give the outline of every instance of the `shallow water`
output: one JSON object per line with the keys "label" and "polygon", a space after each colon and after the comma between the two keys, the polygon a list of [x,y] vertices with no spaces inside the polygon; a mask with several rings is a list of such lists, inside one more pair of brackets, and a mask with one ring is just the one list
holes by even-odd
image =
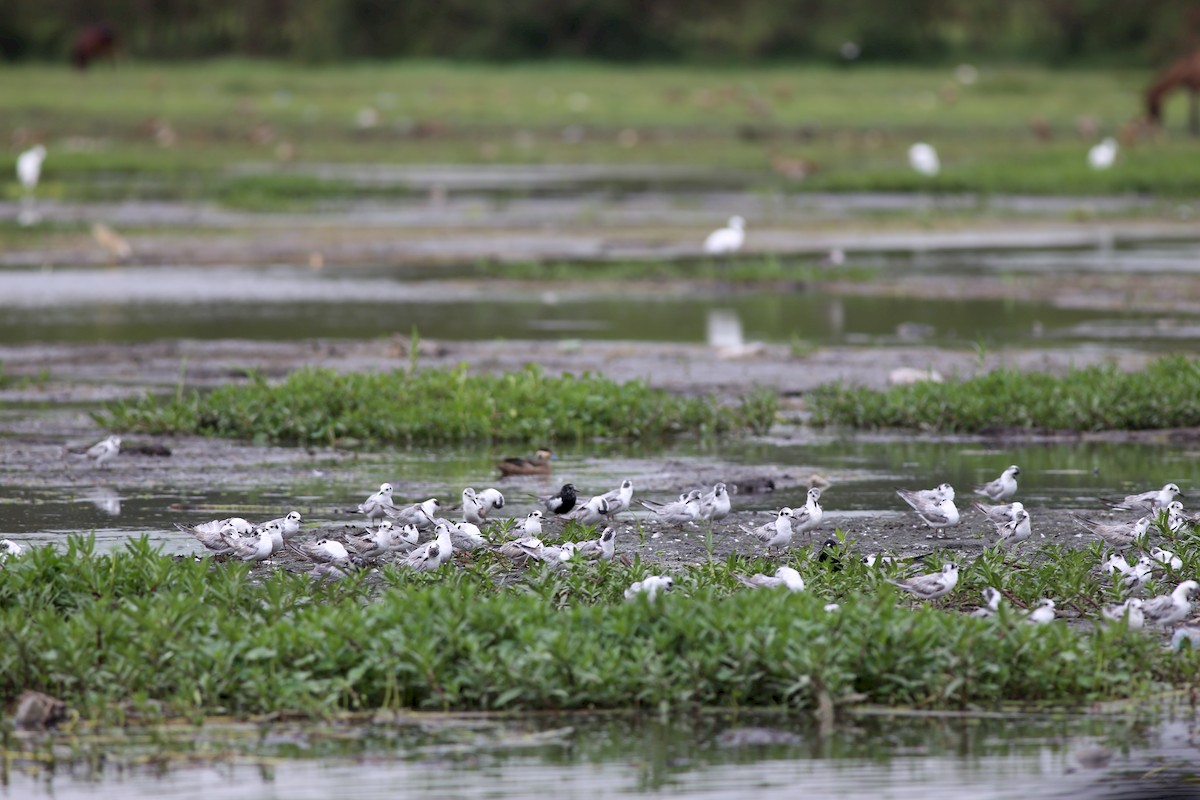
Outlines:
{"label": "shallow water", "polygon": [[960,509],[969,506],[972,485],[993,479],[1011,462],[1022,466],[1019,497],[1029,508],[1100,510],[1099,497],[1121,496],[1174,481],[1186,490],[1200,484],[1200,461],[1190,445],[1101,441],[1004,444],[957,439],[940,440],[804,434],[802,439],[677,444],[670,448],[649,450],[617,444],[565,445],[558,450],[555,476],[498,481],[493,465],[499,453],[481,448],[418,449],[335,463],[313,460],[307,467],[284,469],[232,463],[221,469],[154,459],[120,458],[101,471],[78,463],[34,484],[0,473],[0,534],[31,543],[58,541],[67,533],[94,531],[101,550],[120,545],[130,537],[146,534],[168,552],[193,552],[194,543],[175,532],[174,523],[192,524],[228,515],[269,518],[299,509],[308,523],[355,522],[350,510],[385,480],[395,484],[397,501],[413,502],[434,496],[454,504],[465,486],[500,486],[509,500],[499,517],[522,517],[535,506],[530,492],[550,493],[569,479],[585,494],[602,493],[630,477],[642,499],[669,500],[687,487],[736,475],[786,476],[778,491],[734,496],[734,509],[764,511],[803,504],[809,476],[820,475],[832,482],[822,499],[827,521],[822,528],[852,531],[861,520],[904,513],[907,507],[894,495],[897,488],[928,488],[947,480],[958,488]]}
{"label": "shallow water", "polygon": [[[715,314],[734,321],[745,341],[800,342],[805,347],[831,345],[881,346],[923,344],[961,348],[974,345],[1059,346],[1101,342],[1162,350],[1200,342],[1200,315],[1147,313],[1131,306],[1118,310],[1062,307],[1067,296],[1024,302],[1001,299],[915,299],[905,296],[841,294],[819,283],[798,282],[788,288],[738,290],[727,286],[684,291],[669,286],[625,292],[609,284],[540,290],[510,286],[498,289],[473,279],[470,268],[430,270],[383,267],[313,271],[305,267],[179,267],[60,268],[52,270],[0,269],[0,344],[43,342],[142,342],[168,338],[287,340],[314,338],[370,338],[410,333],[415,327],[426,338],[453,340],[523,339],[589,339],[703,343],[709,335]],[[1200,243],[1160,243],[1129,249],[863,256],[855,262],[885,278],[908,274],[945,275],[1119,272],[1175,273],[1197,271]]]}
{"label": "shallow water", "polygon": [[759,797],[930,798],[1191,798],[1184,782],[1200,771],[1200,753],[1188,738],[1195,735],[1195,715],[1183,708],[1158,716],[1054,714],[912,715],[857,713],[822,733],[807,714],[715,714],[649,719],[619,715],[554,714],[507,717],[402,716],[361,725],[237,724],[103,731],[98,734],[56,737],[57,762],[50,768],[19,756],[46,750],[34,736],[6,743],[10,765],[0,797],[319,798],[448,797],[547,796],[572,798],[677,796],[714,798]]}

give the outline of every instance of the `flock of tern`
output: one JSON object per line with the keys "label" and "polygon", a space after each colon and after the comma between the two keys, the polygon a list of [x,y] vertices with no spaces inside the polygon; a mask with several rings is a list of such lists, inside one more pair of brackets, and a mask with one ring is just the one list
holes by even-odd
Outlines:
{"label": "flock of tern", "polygon": [[[564,483],[557,493],[536,497],[539,508],[500,527],[501,534],[515,534],[496,545],[482,529],[505,508],[505,496],[497,489],[464,489],[454,510],[462,520],[443,517],[442,502],[435,497],[407,505],[395,505],[393,485],[384,483],[355,509],[368,521],[366,533],[297,542],[303,519],[298,511],[256,525],[238,516],[194,526],[176,525],[215,555],[262,563],[288,548],[313,564],[311,575],[321,578],[338,578],[373,561],[397,554],[399,566],[431,572],[452,561],[454,552],[491,548],[522,566],[534,561],[611,560],[615,557],[617,528],[608,524],[594,540],[547,544],[544,522],[553,517],[591,527],[608,523],[634,506],[633,481],[625,480],[617,488],[585,499],[572,483]],[[1077,524],[1115,549],[1098,568],[1133,594],[1156,572],[1178,573],[1184,562],[1161,546],[1147,547],[1152,527],[1161,513],[1171,534],[1187,532],[1200,521],[1184,512],[1179,487],[1171,482],[1160,489],[1102,501],[1110,510],[1135,515],[1132,519],[1108,521],[1073,512]],[[987,502],[973,501],[972,506],[995,527],[998,547],[1013,549],[1032,538],[1031,513],[1015,499],[1021,469],[1013,464],[993,480],[973,488]],[[1184,580],[1170,593],[1146,599],[1133,597],[1118,605],[1098,608],[1100,621],[1124,621],[1129,627],[1170,626],[1188,620],[1192,596],[1200,590],[1196,580]],[[675,528],[720,521],[732,513],[730,493],[725,483],[717,483],[708,491],[694,489],[667,503],[636,500],[659,524]],[[821,488],[808,489],[805,506],[779,508],[771,521],[755,528],[737,525],[739,530],[765,545],[768,554],[786,549],[796,536],[816,531],[824,517]],[[936,530],[958,525],[961,519],[952,485],[944,483],[932,489],[896,491],[924,524]],[[883,579],[922,602],[950,595],[957,585],[961,566],[950,562],[931,574]],[[735,576],[751,588],[784,587],[791,591],[804,591],[805,581],[793,567],[781,565],[774,575]],[[644,595],[651,598],[674,589],[671,576],[651,576],[630,586],[625,596]],[[111,435],[86,451],[99,467],[120,453],[121,438]],[[1024,618],[1031,623],[1047,624],[1057,618],[1054,599],[1044,598]],[[997,616],[1004,595],[990,586],[983,591],[984,605],[971,613],[978,617]],[[861,560],[870,567],[895,566],[897,558],[870,554]],[[0,539],[0,562],[23,551],[19,543]],[[1183,639],[1200,641],[1200,630],[1184,628]]]}

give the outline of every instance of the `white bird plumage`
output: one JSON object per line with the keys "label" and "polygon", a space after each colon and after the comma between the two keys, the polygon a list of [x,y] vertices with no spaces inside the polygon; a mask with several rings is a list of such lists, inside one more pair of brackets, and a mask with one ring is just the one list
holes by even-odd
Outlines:
{"label": "white bird plumage", "polygon": [[766,543],[768,550],[785,547],[790,543],[794,533],[792,526],[794,515],[793,509],[789,507],[783,507],[777,512],[774,520],[755,529],[750,529],[740,525],[739,528],[744,532]]}
{"label": "white bird plumage", "polygon": [[732,216],[726,226],[715,230],[709,234],[704,243],[704,251],[711,255],[725,255],[735,253],[741,249],[744,243],[745,235],[745,220],[740,216]]}
{"label": "white bird plumage", "polygon": [[1125,621],[1129,629],[1140,629],[1144,627],[1145,618],[1142,610],[1143,600],[1132,598],[1122,603],[1101,608],[1101,616],[1105,621],[1114,622]]}
{"label": "white bird plumage", "polygon": [[934,490],[923,490],[919,491],[897,490],[897,495],[909,505],[926,524],[935,529],[957,525],[961,518],[953,500],[953,489],[947,484],[943,484]]}
{"label": "white bird plumage", "polygon": [[670,592],[674,587],[673,577],[661,575],[652,575],[640,581],[636,581],[625,590],[624,596],[627,600],[632,599],[640,595],[646,596],[648,600],[654,600],[659,592]]}
{"label": "white bird plumage", "polygon": [[1187,580],[1179,584],[1171,594],[1157,596],[1143,602],[1141,609],[1146,621],[1151,624],[1163,627],[1185,620],[1191,611],[1191,597],[1200,587],[1196,580]]}
{"label": "white bird plumage", "polygon": [[1003,595],[993,587],[987,587],[982,590],[982,595],[985,605],[974,610],[971,614],[972,617],[979,618],[989,618],[994,616],[998,613],[999,605]]}
{"label": "white bird plumage", "polygon": [[701,496],[700,513],[701,518],[706,519],[712,522],[718,521],[728,516],[731,511],[731,500],[725,483],[719,482],[714,485],[713,490]]}
{"label": "white bird plumage", "polygon": [[47,154],[47,149],[43,145],[39,144],[20,153],[17,159],[16,166],[17,176],[24,190],[28,192],[34,190],[39,182],[42,166]]}
{"label": "white bird plumage", "polygon": [[1127,496],[1121,500],[1115,500],[1100,498],[1102,503],[1116,510],[1127,511],[1139,514],[1151,514],[1166,508],[1179,496],[1183,494],[1177,485],[1173,483],[1168,483],[1158,490],[1150,490],[1137,494]]}
{"label": "white bird plumage", "polygon": [[742,583],[752,588],[773,588],[784,587],[793,592],[802,592],[805,588],[805,583],[797,570],[788,566],[781,566],[776,571],[774,575],[770,576],[760,573],[748,577],[740,574],[735,574],[736,578]]}
{"label": "white bird plumage", "polygon": [[373,524],[375,519],[382,519],[389,510],[394,511],[395,509],[392,501],[393,487],[390,483],[383,483],[377,492],[368,497],[366,501],[359,505],[357,511],[367,517],[369,522]]}
{"label": "white bird plumage", "polygon": [[951,592],[958,582],[958,566],[952,563],[946,564],[939,572],[932,573],[901,580],[884,579],[890,583],[922,600],[929,600],[939,598]]}
{"label": "white bird plumage", "polygon": [[579,542],[574,546],[574,553],[589,559],[611,561],[615,555],[615,529],[611,527],[606,527],[598,539]]}
{"label": "white bird plumage", "polygon": [[1090,168],[1098,171],[1107,170],[1113,166],[1119,149],[1117,141],[1111,137],[1106,137],[1100,142],[1096,144],[1089,149],[1087,158]]}
{"label": "white bird plumage", "polygon": [[398,525],[413,525],[419,530],[427,530],[435,526],[435,521],[441,506],[440,501],[435,498],[430,499],[398,509],[393,507],[384,509],[385,514]]}
{"label": "white bird plumage", "polygon": [[995,480],[975,486],[975,492],[995,502],[1002,502],[1014,496],[1018,489],[1016,478],[1020,473],[1020,468],[1016,465],[1011,465]]}
{"label": "white bird plumage", "polygon": [[634,491],[632,481],[628,479],[624,479],[618,488],[605,493],[602,497],[607,501],[609,510],[608,515],[610,518],[629,509],[632,501]]}
{"label": "white bird plumage", "polygon": [[908,150],[908,159],[910,167],[921,174],[930,177],[936,176],[940,171],[940,160],[934,147],[924,142],[916,142]]}
{"label": "white bird plumage", "polygon": [[93,460],[95,467],[101,467],[107,462],[113,459],[119,454],[121,447],[121,438],[116,435],[110,435],[105,439],[95,444],[87,450],[86,455]]}
{"label": "white bird plumage", "polygon": [[1052,599],[1046,598],[1039,601],[1037,607],[1028,613],[1025,618],[1025,621],[1032,624],[1047,624],[1054,621],[1056,617],[1055,608],[1055,603]]}

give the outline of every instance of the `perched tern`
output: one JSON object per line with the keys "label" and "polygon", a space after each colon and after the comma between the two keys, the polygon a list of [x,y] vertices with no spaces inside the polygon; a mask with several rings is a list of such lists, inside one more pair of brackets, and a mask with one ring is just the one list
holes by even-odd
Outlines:
{"label": "perched tern", "polygon": [[792,522],[793,532],[797,534],[803,534],[815,529],[820,525],[823,517],[823,509],[819,502],[822,492],[820,488],[814,487],[808,490],[805,506],[793,510],[793,517]]}
{"label": "perched tern", "polygon": [[1002,594],[996,589],[992,587],[987,587],[982,590],[982,595],[985,605],[974,610],[971,614],[972,617],[979,618],[989,618],[995,616],[998,612],[999,604],[1002,598]]}
{"label": "perched tern", "polygon": [[504,508],[505,504],[505,500],[504,496],[498,489],[489,487],[481,492],[477,493],[477,498],[481,504],[481,515],[485,520],[493,512]]}
{"label": "perched tern", "polygon": [[[953,490],[945,494],[940,486],[937,490],[927,490],[920,492],[897,490],[897,495],[912,507],[919,517],[929,526],[936,529],[956,525],[960,520],[959,512],[953,501]],[[946,483],[942,487],[949,487]]]}
{"label": "perched tern", "polygon": [[418,571],[434,571],[453,558],[453,546],[450,529],[446,524],[439,522],[436,527],[437,538],[418,547],[411,552],[401,564]]}
{"label": "perched tern", "polygon": [[427,530],[434,527],[436,518],[439,512],[441,504],[436,498],[430,498],[425,501],[402,508],[385,508],[385,514],[398,525],[413,525],[419,530]]}
{"label": "perched tern", "polygon": [[1124,575],[1130,571],[1131,567],[1123,555],[1119,553],[1115,553],[1099,565],[1106,574],[1110,575],[1117,573]]}
{"label": "perched tern", "polygon": [[632,480],[624,479],[619,488],[611,490],[602,495],[603,499],[607,502],[609,510],[608,513],[609,517],[613,517],[618,514],[627,511],[630,507],[634,492]]}
{"label": "perched tern", "polygon": [[1137,588],[1150,577],[1155,567],[1155,563],[1149,556],[1143,555],[1132,566],[1124,575],[1123,580],[1126,585],[1131,588]]}
{"label": "perched tern", "polygon": [[670,592],[674,586],[673,577],[660,575],[653,575],[634,583],[624,591],[624,596],[627,600],[643,594],[650,600],[654,600],[658,592]]}
{"label": "perched tern", "polygon": [[1016,513],[1024,508],[1023,504],[1019,501],[1015,501],[1010,504],[992,505],[988,505],[973,501],[972,506],[985,516],[989,521],[998,526],[1016,519]]}
{"label": "perched tern", "polygon": [[568,513],[576,506],[577,500],[576,487],[570,483],[565,483],[558,493],[546,496],[541,496],[537,498],[547,512],[559,515],[564,515]]}
{"label": "perched tern", "polygon": [[25,548],[16,542],[10,539],[0,539],[0,564],[4,563],[9,557],[18,557],[24,553]]}
{"label": "perched tern", "polygon": [[196,526],[188,526],[176,523],[177,529],[193,536],[207,549],[218,555],[227,555],[234,551],[226,542],[226,537],[233,538],[240,538],[247,537],[254,532],[255,528],[251,523],[242,518],[228,518],[221,520],[215,520]]}
{"label": "perched tern", "polygon": [[767,549],[783,548],[790,544],[793,537],[792,521],[794,517],[794,510],[789,507],[783,507],[778,511],[775,519],[771,522],[763,525],[753,530],[740,525],[739,528],[744,532],[766,543]]}
{"label": "perched tern", "polygon": [[359,537],[346,535],[343,540],[348,551],[362,558],[369,559],[378,558],[392,551],[393,527],[391,521],[383,520],[378,528],[365,536]]}
{"label": "perched tern", "polygon": [[350,562],[350,553],[341,542],[325,538],[309,541],[297,544],[288,541],[287,546],[309,560],[320,563],[346,564]]}
{"label": "perched tern", "polygon": [[101,467],[107,462],[113,459],[119,454],[121,447],[121,438],[116,435],[110,435],[105,439],[97,443],[87,450],[86,455],[93,460],[95,467]]}
{"label": "perched tern", "polygon": [[731,500],[726,485],[720,482],[715,484],[711,492],[705,494],[701,497],[700,510],[701,518],[714,522],[718,521],[728,516],[731,512]]}
{"label": "perched tern", "polygon": [[975,492],[995,502],[1003,502],[1016,494],[1018,487],[1016,478],[1020,473],[1020,468],[1015,465],[1011,465],[995,480],[976,486]]}
{"label": "perched tern", "polygon": [[1054,621],[1056,617],[1055,608],[1055,602],[1051,599],[1046,598],[1039,601],[1038,606],[1025,616],[1025,621],[1032,624],[1046,624]]}
{"label": "perched tern", "polygon": [[735,253],[741,249],[744,243],[745,235],[745,220],[740,216],[733,216],[728,221],[727,226],[715,230],[709,234],[704,243],[704,252],[710,255],[727,255]]}
{"label": "perched tern", "polygon": [[273,555],[278,553],[283,549],[285,539],[294,536],[299,532],[302,519],[301,513],[292,510],[288,515],[263,523],[263,528],[272,524],[276,525],[272,530]]}
{"label": "perched tern", "polygon": [[575,552],[588,559],[609,561],[613,559],[615,554],[615,529],[611,527],[606,527],[598,539],[585,541],[576,543]]}
{"label": "perched tern", "polygon": [[1143,517],[1134,522],[1108,523],[1095,520],[1073,512],[1071,515],[1075,522],[1086,530],[1096,535],[1112,546],[1120,550],[1126,549],[1138,539],[1144,536],[1148,530],[1151,523],[1150,517]]}
{"label": "perched tern", "polygon": [[565,542],[558,546],[547,546],[543,545],[542,552],[542,560],[553,563],[565,562],[571,559],[577,551],[577,545],[573,542]]}
{"label": "perched tern", "polygon": [[1200,588],[1200,584],[1193,580],[1186,580],[1178,585],[1170,595],[1160,595],[1143,602],[1142,611],[1146,621],[1151,624],[1163,627],[1177,623],[1186,619],[1191,611],[1190,597]]}
{"label": "perched tern", "polygon": [[1125,621],[1129,629],[1140,629],[1144,627],[1145,618],[1142,611],[1143,601],[1139,599],[1133,598],[1122,603],[1102,608],[1101,615],[1104,620],[1111,622],[1118,622]]}
{"label": "perched tern", "polygon": [[1176,484],[1168,483],[1159,490],[1151,490],[1137,494],[1127,496],[1121,500],[1100,499],[1102,503],[1116,510],[1128,511],[1139,514],[1150,514],[1167,508],[1176,496],[1182,496],[1182,492]]}
{"label": "perched tern", "polygon": [[575,509],[567,515],[567,518],[588,526],[594,526],[608,518],[610,509],[607,499],[603,495],[594,496],[581,506],[577,505]]}
{"label": "perched tern", "polygon": [[944,565],[941,571],[902,580],[884,579],[890,583],[922,600],[930,600],[938,598],[950,593],[957,584],[959,567],[952,563]]}
{"label": "perched tern", "polygon": [[483,524],[486,516],[486,512],[482,510],[484,506],[483,501],[478,498],[474,489],[469,487],[462,490],[462,500],[461,505],[464,521],[478,525]]}
{"label": "perched tern", "polygon": [[543,531],[542,522],[544,515],[542,511],[538,510],[534,510],[528,514],[521,524],[521,530],[524,535],[528,537],[540,537]]}
{"label": "perched tern", "polygon": [[390,524],[389,550],[393,552],[407,553],[417,546],[420,540],[420,533],[415,525],[407,525],[396,527]]}
{"label": "perched tern", "polygon": [[519,566],[523,565],[531,559],[541,561],[544,557],[544,545],[537,536],[527,536],[503,543],[498,549],[499,553],[511,559]]}
{"label": "perched tern", "polygon": [[394,512],[395,508],[392,501],[393,487],[390,483],[383,483],[377,492],[373,494],[363,503],[359,505],[357,511],[367,516],[369,523],[373,524],[375,519],[382,519],[390,509]]}
{"label": "perched tern", "polygon": [[686,494],[684,499],[660,506],[643,501],[639,501],[644,507],[654,512],[662,523],[674,526],[679,526],[697,521],[700,517],[701,497],[702,493],[698,490],[692,490]]}
{"label": "perched tern", "polygon": [[1193,521],[1184,513],[1182,502],[1176,500],[1167,505],[1167,528],[1173,534],[1178,534],[1182,532],[1193,525]]}
{"label": "perched tern", "polygon": [[1152,559],[1161,563],[1169,568],[1173,571],[1178,571],[1182,569],[1183,563],[1181,558],[1170,551],[1158,547],[1154,547],[1149,554]]}
{"label": "perched tern", "polygon": [[488,544],[479,527],[473,523],[465,522],[457,523],[440,517],[437,521],[439,532],[443,525],[448,531],[454,549],[465,551],[472,551]]}
{"label": "perched tern", "polygon": [[263,562],[272,555],[273,549],[272,535],[274,530],[278,528],[278,523],[271,523],[259,529],[256,538],[238,537],[223,535],[225,541],[233,555],[244,561],[253,562]]}
{"label": "perched tern", "polygon": [[1016,512],[1016,518],[1012,520],[996,526],[999,535],[998,544],[1007,548],[1012,548],[1024,541],[1028,540],[1032,534],[1029,514],[1023,508]]}
{"label": "perched tern", "polygon": [[794,568],[787,566],[780,566],[772,577],[761,573],[749,577],[735,573],[735,578],[742,583],[752,588],[773,588],[784,587],[793,592],[802,592],[805,588],[805,584],[801,576]]}

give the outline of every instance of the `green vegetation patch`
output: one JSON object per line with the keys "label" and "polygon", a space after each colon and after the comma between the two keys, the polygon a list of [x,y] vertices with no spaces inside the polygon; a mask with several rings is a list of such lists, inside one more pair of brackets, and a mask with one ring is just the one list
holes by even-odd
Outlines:
{"label": "green vegetation patch", "polygon": [[301,574],[161,555],[143,538],[112,554],[96,554],[91,539],[73,536],[63,550],[44,546],[6,563],[0,582],[0,701],[10,701],[25,689],[45,690],[91,718],[123,713],[246,714],[292,711],[314,714],[363,709],[529,709],[778,706],[813,708],[821,704],[863,702],[948,708],[1013,701],[1069,703],[1140,695],[1195,679],[1197,653],[1168,651],[1154,634],[1117,625],[1090,631],[1065,624],[1029,625],[1009,606],[995,620],[975,619],[960,611],[975,604],[981,580],[995,580],[1011,596],[1027,599],[1080,589],[1103,601],[1106,592],[1090,574],[1099,552],[1049,548],[1037,569],[1011,570],[990,552],[964,570],[961,586],[943,607],[915,606],[880,578],[880,572],[849,558],[841,571],[797,554],[792,561],[810,584],[804,593],[745,589],[734,579],[734,572],[774,571],[774,564],[737,557],[675,571],[675,591],[654,600],[622,598],[624,587],[654,571],[643,563],[536,565],[519,574],[493,553],[475,553],[467,566],[420,574],[388,566],[324,585]]}
{"label": "green vegetation patch", "polygon": [[1003,368],[969,380],[953,380],[943,383],[924,382],[883,391],[840,385],[821,388],[808,396],[814,424],[849,426],[859,428],[900,428],[963,433],[979,432],[998,427],[1076,431],[1135,430],[1200,426],[1200,363],[1180,355],[1158,359],[1141,372],[1125,372],[1111,365],[1073,369],[1062,377]]}
{"label": "green vegetation patch", "polygon": [[749,394],[736,404],[724,404],[711,397],[688,398],[651,388],[644,381],[616,382],[595,374],[548,376],[534,366],[521,371],[494,375],[469,375],[465,369],[342,374],[322,369],[303,369],[275,384],[254,373],[247,383],[226,385],[211,392],[178,393],[170,397],[154,396],[112,404],[96,417],[106,428],[162,434],[188,433],[291,444],[330,444],[352,440],[375,442],[424,443],[511,441],[546,442],[568,439],[606,438],[629,439],[663,437],[676,434],[716,435],[744,430],[765,431],[776,417],[776,395],[765,391]]}

